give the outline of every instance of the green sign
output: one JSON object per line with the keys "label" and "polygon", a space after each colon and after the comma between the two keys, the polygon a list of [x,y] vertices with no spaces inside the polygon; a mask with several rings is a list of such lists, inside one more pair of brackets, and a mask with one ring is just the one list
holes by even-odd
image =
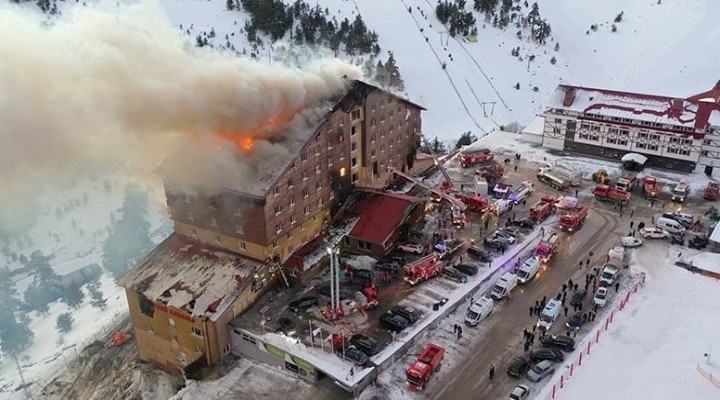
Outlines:
{"label": "green sign", "polygon": [[292,357],[292,361],[300,368],[306,371],[311,374],[314,374],[315,372],[314,366],[308,363],[303,360],[296,357]]}
{"label": "green sign", "polygon": [[285,359],[285,352],[282,350],[276,347],[269,344],[264,344],[265,348],[268,353],[284,361]]}

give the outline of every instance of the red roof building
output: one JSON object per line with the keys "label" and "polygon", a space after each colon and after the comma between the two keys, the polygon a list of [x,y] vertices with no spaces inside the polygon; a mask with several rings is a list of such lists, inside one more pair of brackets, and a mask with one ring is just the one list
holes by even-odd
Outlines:
{"label": "red roof building", "polygon": [[671,97],[565,85],[559,85],[549,100],[544,115],[543,146],[559,150],[618,160],[628,153],[640,153],[648,159],[644,165],[692,172],[698,164],[709,167],[720,166],[720,85],[707,92],[683,99]]}
{"label": "red roof building", "polygon": [[408,232],[409,228],[422,218],[424,209],[425,201],[419,198],[402,194],[395,194],[366,189],[357,190],[345,213],[348,218],[356,217],[357,221],[351,230],[343,239],[343,248],[347,251],[367,254],[375,256],[384,256],[392,250],[400,237]]}

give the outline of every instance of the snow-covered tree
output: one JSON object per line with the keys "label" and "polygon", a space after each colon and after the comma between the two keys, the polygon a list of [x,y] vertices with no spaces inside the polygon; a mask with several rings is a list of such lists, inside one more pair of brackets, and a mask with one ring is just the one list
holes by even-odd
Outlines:
{"label": "snow-covered tree", "polygon": [[56,321],[56,329],[61,333],[66,333],[70,331],[74,322],[74,318],[73,318],[71,313],[67,312],[59,315]]}

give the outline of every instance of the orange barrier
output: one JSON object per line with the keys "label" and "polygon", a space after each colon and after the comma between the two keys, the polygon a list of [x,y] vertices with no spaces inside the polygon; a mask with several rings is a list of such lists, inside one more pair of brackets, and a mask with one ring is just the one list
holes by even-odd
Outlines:
{"label": "orange barrier", "polygon": [[720,379],[717,378],[713,376],[713,374],[709,372],[702,367],[700,363],[697,363],[696,369],[698,373],[713,384],[716,388],[720,389]]}

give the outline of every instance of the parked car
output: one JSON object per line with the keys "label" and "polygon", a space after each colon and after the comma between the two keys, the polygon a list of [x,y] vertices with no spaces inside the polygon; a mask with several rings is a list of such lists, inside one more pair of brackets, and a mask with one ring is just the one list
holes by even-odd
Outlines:
{"label": "parked car", "polygon": [[509,396],[509,400],[525,400],[529,398],[530,390],[528,386],[526,385],[517,385],[513,390]]}
{"label": "parked car", "polygon": [[694,237],[688,242],[688,247],[697,249],[701,249],[705,248],[708,244],[709,241],[707,236],[703,235],[699,235]]}
{"label": "parked car", "polygon": [[507,373],[510,377],[518,378],[522,377],[530,367],[531,362],[529,358],[525,356],[519,356],[513,360],[508,368]]}
{"label": "parked car", "polygon": [[349,346],[344,348],[341,348],[335,352],[340,358],[353,363],[358,366],[364,366],[368,363],[368,359],[367,355],[360,350],[354,346]]}
{"label": "parked car", "polygon": [[484,245],[489,248],[494,250],[503,251],[507,249],[510,245],[510,243],[504,238],[490,238],[484,240]]}
{"label": "parked car", "polygon": [[377,263],[376,263],[374,267],[376,271],[388,272],[389,273],[394,274],[401,270],[401,264],[398,263],[394,261],[382,261]]}
{"label": "parked car", "polygon": [[571,316],[566,323],[566,328],[573,330],[579,330],[582,326],[587,320],[587,314],[582,312],[583,311],[578,311]]}
{"label": "parked car", "polygon": [[564,335],[543,335],[540,339],[541,343],[546,347],[555,348],[562,350],[562,351],[571,352],[575,350],[575,341],[574,339]]}
{"label": "parked car", "polygon": [[421,312],[415,308],[410,306],[396,305],[389,311],[394,314],[398,315],[405,319],[411,324],[417,322],[422,316]]}
{"label": "parked car", "polygon": [[379,317],[380,327],[385,330],[392,332],[398,333],[408,327],[409,323],[406,319],[398,315],[391,312],[387,312]]}
{"label": "parked car", "polygon": [[599,307],[603,307],[606,305],[608,296],[608,291],[607,287],[602,287],[598,288],[593,299],[593,303]]}
{"label": "parked car", "polygon": [[406,243],[408,244],[402,244],[398,246],[399,250],[410,253],[412,253],[420,255],[424,253],[424,248],[422,245],[410,243]]}
{"label": "parked car", "polygon": [[453,267],[444,268],[442,273],[445,278],[458,283],[466,283],[468,279],[466,275],[461,272]]}
{"label": "parked car", "polygon": [[470,256],[472,256],[482,262],[490,262],[492,259],[492,255],[486,250],[478,246],[470,246],[467,251]]}
{"label": "parked car", "polygon": [[545,347],[542,347],[537,349],[530,351],[529,356],[532,362],[538,362],[547,360],[554,362],[560,362],[564,360],[564,356],[562,352],[558,349]]}
{"label": "parked car", "polygon": [[619,269],[610,265],[606,265],[603,269],[600,274],[600,285],[603,286],[603,285],[608,286],[614,284],[617,280],[620,274]]}
{"label": "parked car", "polygon": [[456,269],[462,273],[466,275],[474,276],[478,273],[479,269],[477,266],[470,264],[458,264],[453,266]]}
{"label": "parked car", "polygon": [[362,333],[358,333],[353,335],[350,339],[350,343],[357,348],[367,355],[370,356],[376,355],[380,350],[380,345],[376,340],[369,336]]}
{"label": "parked car", "polygon": [[511,225],[526,229],[531,229],[535,227],[536,223],[535,221],[529,218],[521,218],[523,219],[519,219],[511,221]]}
{"label": "parked car", "polygon": [[357,268],[352,268],[351,271],[352,278],[355,280],[359,280],[372,281],[375,277],[374,271],[369,269]]}
{"label": "parked car", "polygon": [[643,245],[643,241],[640,239],[636,238],[632,236],[626,236],[628,237],[623,237],[621,240],[621,244],[623,247],[630,248],[634,248],[639,247]]}
{"label": "parked car", "polygon": [[653,239],[664,239],[670,236],[668,232],[659,228],[655,227],[646,227],[639,230],[639,233],[642,238]]}
{"label": "parked car", "polygon": [[504,239],[510,244],[514,244],[516,241],[516,236],[512,233],[508,231],[500,229],[497,229],[491,236],[492,239],[499,238]]}
{"label": "parked car", "polygon": [[293,337],[297,335],[297,332],[295,324],[288,318],[287,317],[283,317],[278,320],[279,331],[280,330],[281,331],[287,336]]}
{"label": "parked car", "polygon": [[582,304],[587,295],[587,291],[582,289],[576,291],[571,297],[570,301],[570,305],[578,305]]}
{"label": "parked car", "polygon": [[687,213],[675,212],[666,212],[662,214],[662,218],[669,218],[674,220],[680,223],[683,227],[687,229],[694,223],[694,219],[693,215]]}
{"label": "parked car", "polygon": [[303,298],[293,301],[289,305],[289,309],[294,312],[297,313],[302,311],[306,311],[311,308],[319,305],[317,297],[303,297]]}
{"label": "parked car", "polygon": [[548,375],[552,375],[555,371],[555,363],[551,361],[545,360],[533,365],[527,373],[528,379],[533,382],[538,382]]}

